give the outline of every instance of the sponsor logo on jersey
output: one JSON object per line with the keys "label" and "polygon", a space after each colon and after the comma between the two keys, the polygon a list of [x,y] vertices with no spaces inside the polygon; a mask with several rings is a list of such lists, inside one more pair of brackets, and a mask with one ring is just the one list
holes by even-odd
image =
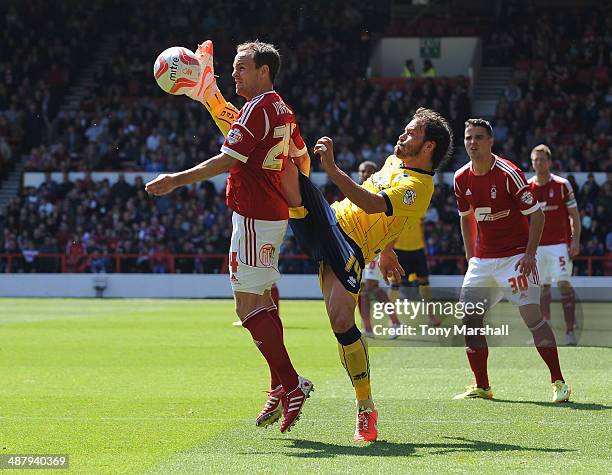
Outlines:
{"label": "sponsor logo on jersey", "polygon": [[378,190],[384,190],[390,186],[391,176],[387,173],[382,173],[378,172],[370,177],[370,179],[375,186],[376,186]]}
{"label": "sponsor logo on jersey", "polygon": [[551,188],[549,191],[549,198],[553,198],[554,196],[554,190]]}
{"label": "sponsor logo on jersey", "polygon": [[465,196],[469,196],[473,194],[472,193],[470,189],[468,188],[465,194]]}
{"label": "sponsor logo on jersey", "polygon": [[228,144],[233,145],[241,141],[243,137],[243,136],[239,129],[237,128],[232,128],[229,132],[227,138]]}
{"label": "sponsor logo on jersey", "polygon": [[496,199],[497,192],[496,189],[496,185],[493,184],[490,191],[490,195],[491,199]]}
{"label": "sponsor logo on jersey", "polygon": [[273,260],[274,253],[275,249],[271,244],[267,243],[262,246],[259,252],[259,259],[263,267],[271,267]]}
{"label": "sponsor logo on jersey", "polygon": [[531,191],[527,190],[522,193],[522,194],[520,198],[522,202],[526,204],[527,205],[532,205],[534,202],[534,197]]}
{"label": "sponsor logo on jersey", "polygon": [[403,197],[403,201],[406,205],[410,205],[414,203],[416,200],[416,196],[417,198],[416,192],[413,190],[407,190],[404,195]]}
{"label": "sponsor logo on jersey", "polygon": [[493,221],[507,217],[510,213],[510,209],[500,211],[492,214],[492,209],[489,207],[479,207],[474,210],[476,220],[480,222],[485,221]]}

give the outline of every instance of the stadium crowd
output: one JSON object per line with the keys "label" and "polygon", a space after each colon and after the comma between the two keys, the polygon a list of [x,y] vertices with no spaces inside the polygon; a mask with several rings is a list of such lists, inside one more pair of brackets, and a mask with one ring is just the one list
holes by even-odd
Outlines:
{"label": "stadium crowd", "polygon": [[603,6],[579,9],[545,9],[526,12],[507,1],[503,15],[505,19],[486,41],[484,58],[488,63],[514,66],[512,80],[506,87],[497,109],[494,124],[495,136],[500,152],[525,170],[529,168],[529,150],[540,142],[550,144],[554,154],[553,159],[558,170],[612,172],[612,84],[609,71],[612,60],[612,9]]}
{"label": "stadium crowd", "polygon": [[[384,89],[367,81],[366,70],[372,40],[389,26],[389,12],[385,4],[355,7],[341,2],[309,2],[296,9],[284,2],[274,16],[267,15],[265,7],[241,0],[231,7],[222,1],[176,4],[169,28],[153,28],[166,4],[152,0],[144,10],[137,2],[121,2],[122,15],[106,25],[99,18],[108,18],[118,2],[99,2],[90,7],[72,0],[53,7],[42,0],[2,4],[4,45],[0,61],[7,65],[12,56],[25,59],[0,70],[0,180],[23,153],[29,170],[115,170],[156,172],[186,169],[217,153],[223,139],[202,106],[183,97],[169,97],[151,79],[152,60],[160,51],[173,44],[192,45],[208,36],[215,40],[216,71],[224,94],[239,106],[243,101],[234,95],[230,69],[236,42],[264,35],[279,46],[284,60],[277,87],[296,112],[303,137],[309,145],[324,133],[335,138],[338,161],[346,171],[354,171],[363,159],[381,163],[391,151],[408,115],[419,106],[430,106],[449,118],[457,138],[463,136],[463,125],[471,110],[466,78],[407,80],[403,86]],[[105,256],[120,253],[132,255],[119,263],[123,272],[145,271],[218,272],[223,258],[169,258],[169,254],[226,254],[231,223],[220,191],[210,183],[154,201],[144,193],[142,184],[95,182],[89,177],[71,184],[66,175],[60,184],[47,179],[39,189],[25,188],[0,214],[0,253],[21,253],[12,268],[18,271],[59,270],[59,261],[36,256],[54,252],[65,253],[70,271],[116,271],[118,262]],[[494,124],[497,152],[529,171],[529,149],[540,141],[551,144],[557,170],[608,171],[612,168],[612,91],[606,69],[610,63],[610,12],[582,9],[579,16],[561,9],[561,20],[550,15],[539,16],[536,30],[512,11],[505,12],[512,21],[485,37],[485,58],[492,64],[509,64],[510,58],[518,58],[512,80],[499,104]],[[591,178],[577,193],[582,219],[582,255],[601,255],[612,251],[612,234],[607,221],[612,212],[610,181],[600,188]],[[426,246],[429,256],[463,254],[453,193],[447,185],[438,185],[426,221]],[[77,69],[94,68],[95,80],[75,113],[57,113],[67,89],[78,81]],[[310,262],[290,257],[281,261],[283,273],[312,271]],[[96,59],[95,53],[104,40],[112,37],[117,53],[111,62]],[[434,261],[433,273],[458,273],[456,261]],[[281,251],[285,257],[301,253],[290,234]],[[329,200],[341,198],[335,186],[327,185],[324,190]],[[525,34],[537,30],[537,42],[524,45]],[[24,18],[36,22],[37,31],[26,30]],[[446,169],[455,170],[460,164],[452,161]],[[2,259],[0,271],[6,271],[7,259]],[[510,35],[514,25],[521,35]]]}
{"label": "stadium crowd", "polygon": [[[65,254],[66,270],[74,272],[112,272],[117,270],[116,254],[125,254],[119,263],[121,272],[148,272],[215,273],[223,271],[231,233],[231,215],[224,203],[224,190],[217,190],[211,182],[204,182],[196,187],[182,189],[169,196],[155,199],[148,197],[140,177],[131,186],[121,174],[118,181],[111,185],[108,180],[93,181],[90,176],[71,182],[66,172],[60,184],[49,177],[37,188],[27,186],[8,205],[0,217],[0,254],[17,254],[21,258],[13,259],[11,272],[50,272],[60,270],[60,259],[47,257],[43,254]],[[581,255],[600,256],[612,251],[612,231],[606,219],[612,214],[612,180],[600,187],[590,178],[577,192],[582,221]],[[439,183],[435,190],[431,206],[425,218],[426,250],[429,256],[461,255],[463,251],[453,191],[449,185]],[[286,273],[316,272],[312,263],[299,257],[300,250],[290,233],[281,249],[281,272]],[[432,273],[455,274],[460,270],[455,260],[433,260]],[[7,272],[8,258],[0,258],[0,272]],[[595,263],[594,274],[601,275],[604,271],[601,263]],[[575,273],[584,274],[587,268],[580,263]],[[169,254],[179,255],[174,262]],[[205,258],[204,254],[211,254],[216,257]]]}

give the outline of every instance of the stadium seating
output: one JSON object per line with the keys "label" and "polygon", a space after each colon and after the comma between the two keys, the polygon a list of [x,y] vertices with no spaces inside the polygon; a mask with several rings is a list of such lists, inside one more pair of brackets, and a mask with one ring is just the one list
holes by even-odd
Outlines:
{"label": "stadium seating", "polygon": [[[0,71],[0,180],[24,153],[28,171],[77,170],[172,171],[190,167],[217,152],[222,138],[203,108],[189,99],[164,95],[151,79],[152,61],[159,52],[174,43],[192,47],[207,36],[215,40],[216,68],[223,91],[239,106],[230,76],[235,42],[258,37],[278,43],[284,61],[277,88],[296,111],[303,136],[310,145],[323,133],[335,137],[338,161],[346,171],[354,171],[365,158],[381,163],[390,152],[410,112],[421,105],[435,108],[448,117],[457,137],[462,137],[464,120],[471,114],[466,78],[411,79],[366,79],[367,61],[376,36],[392,31],[400,35],[415,34],[483,34],[485,64],[514,66],[514,81],[520,92],[518,101],[510,92],[500,100],[494,122],[498,141],[495,150],[528,171],[529,148],[543,141],[551,145],[557,170],[586,171],[612,171],[612,88],[609,75],[610,49],[603,36],[611,14],[597,9],[581,9],[578,16],[561,8],[556,15],[531,16],[526,24],[524,15],[505,2],[498,16],[468,18],[475,10],[453,13],[453,21],[432,15],[415,24],[391,23],[387,5],[371,5],[356,10],[350,6],[319,1],[310,2],[296,13],[286,2],[274,16],[261,15],[250,2],[240,0],[227,9],[220,0],[199,4],[176,4],[170,28],[154,28],[166,4],[153,0],[144,10],[137,1],[120,2],[123,14],[106,31],[100,18],[108,18],[117,1],[102,2],[91,8],[75,1],[64,2],[57,8],[39,0],[31,2],[9,2],[0,6],[4,28],[0,62],[7,63],[12,56],[27,58]],[[222,272],[230,227],[221,191],[208,184],[194,190],[183,190],[168,198],[153,200],[144,193],[141,185],[112,185],[90,181],[53,183],[49,180],[38,189],[25,189],[0,214],[0,271],[25,271]],[[438,185],[426,223],[427,244],[433,273],[460,273],[462,249],[453,192],[444,184]],[[610,181],[600,188],[590,182],[577,192],[583,221],[582,255],[600,257],[612,251],[612,234],[607,219],[612,212]],[[69,89],[78,81],[80,69],[95,62],[94,79],[75,112],[58,113]],[[280,253],[289,257],[281,263],[283,273],[313,271],[289,235]],[[600,261],[578,263],[576,273],[607,273]],[[520,24],[538,32],[534,45],[524,45]],[[330,201],[342,197],[329,183],[323,190]],[[101,45],[112,45],[112,55],[96,58]],[[327,7],[326,21],[313,24],[309,21]],[[36,33],[25,29],[24,17],[38,25]],[[562,48],[581,59],[570,66]],[[63,254],[63,258],[42,258],[40,254]],[[52,44],[42,43],[41,37],[55,37]],[[453,171],[459,164],[454,161],[446,168]],[[460,256],[449,261],[435,256]]]}

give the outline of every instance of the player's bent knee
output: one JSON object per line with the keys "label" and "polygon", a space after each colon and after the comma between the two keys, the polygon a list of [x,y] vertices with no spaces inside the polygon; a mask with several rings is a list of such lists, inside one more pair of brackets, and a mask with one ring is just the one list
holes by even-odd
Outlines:
{"label": "player's bent knee", "polygon": [[334,333],[338,342],[343,346],[347,346],[352,344],[359,340],[362,334],[354,323],[352,326],[344,331],[338,331],[334,330]]}
{"label": "player's bent knee", "polygon": [[269,296],[266,292],[262,295],[244,292],[234,292],[235,300],[235,307],[236,313],[241,320],[243,321],[256,310],[262,308],[266,308],[269,301]]}
{"label": "player's bent knee", "polygon": [[335,333],[343,333],[347,331],[352,327],[355,326],[354,308],[350,310],[350,312],[348,308],[344,309],[331,309],[329,314],[330,322],[332,329]]}

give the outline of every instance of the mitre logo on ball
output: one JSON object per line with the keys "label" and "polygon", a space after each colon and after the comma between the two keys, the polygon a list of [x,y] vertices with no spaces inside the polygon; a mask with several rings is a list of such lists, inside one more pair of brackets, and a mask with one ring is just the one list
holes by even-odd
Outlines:
{"label": "mitre logo on ball", "polygon": [[201,66],[195,54],[187,48],[181,47],[172,47],[163,51],[157,58],[154,65],[154,76],[157,83],[161,89],[170,94],[177,95],[185,94],[191,88],[195,87],[199,82],[202,72]]}

